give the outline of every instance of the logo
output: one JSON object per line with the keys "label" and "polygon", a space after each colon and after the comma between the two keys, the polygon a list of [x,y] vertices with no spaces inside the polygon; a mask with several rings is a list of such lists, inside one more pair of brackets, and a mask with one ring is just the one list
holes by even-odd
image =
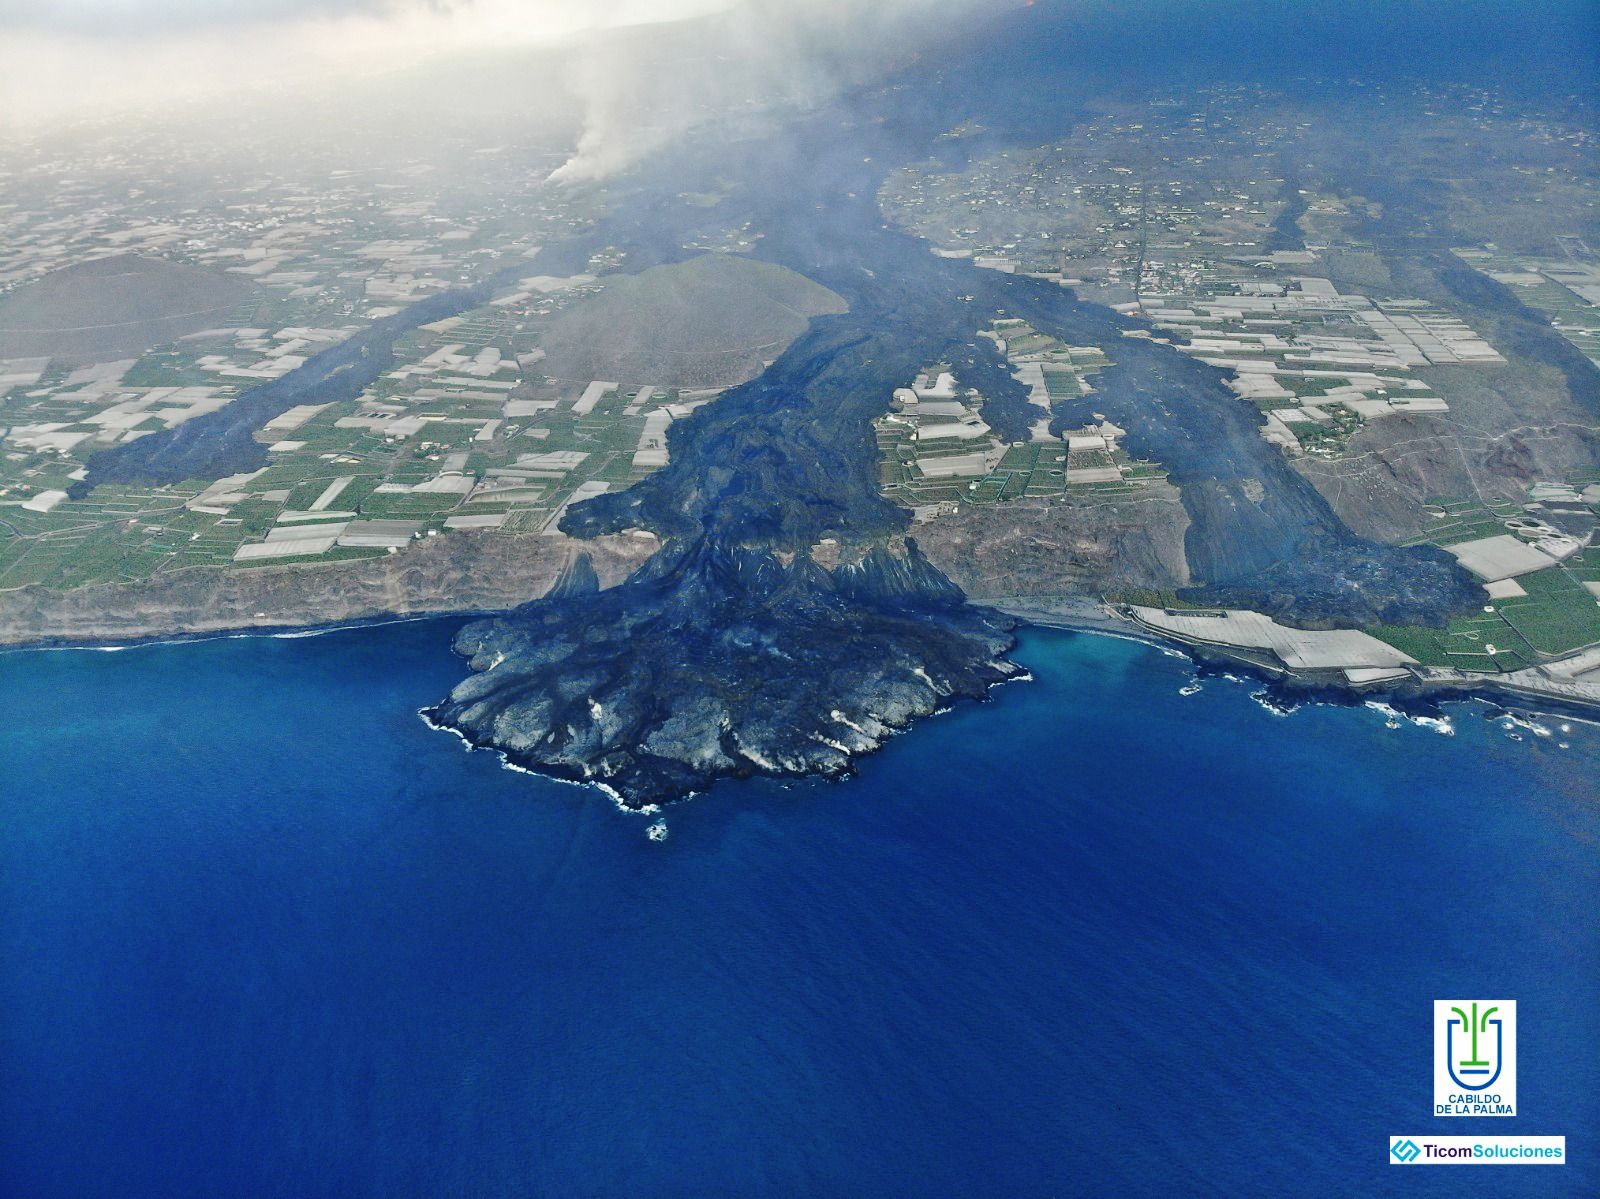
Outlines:
{"label": "logo", "polygon": [[1434,1005],[1434,1116],[1515,1116],[1516,1099],[1516,1002],[1509,1000],[1435,1000]]}
{"label": "logo", "polygon": [[1416,1137],[1390,1136],[1390,1164],[1423,1166],[1436,1165],[1563,1165],[1567,1163],[1565,1136],[1438,1136],[1420,1134]]}

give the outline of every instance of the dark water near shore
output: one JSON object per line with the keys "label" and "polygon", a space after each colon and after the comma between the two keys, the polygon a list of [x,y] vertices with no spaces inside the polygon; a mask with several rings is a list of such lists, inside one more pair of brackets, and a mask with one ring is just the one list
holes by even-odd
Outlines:
{"label": "dark water near shore", "polygon": [[[1594,1193],[1600,1089],[1592,1016],[1600,996],[1598,731],[1580,725],[1542,738],[1456,706],[1451,737],[1364,709],[1312,708],[1281,718],[1252,701],[1250,685],[1215,680],[1186,697],[1187,664],[1133,643],[1056,633],[1028,634],[1019,656],[1040,674],[896,739],[849,784],[730,783],[671,813],[666,844],[594,793],[508,772],[412,715],[457,679],[445,621],[306,637],[0,656],[0,1194],[46,1196],[828,1195],[1493,1195]],[[1519,999],[1521,1115],[1514,1121],[1430,1121],[1430,1000],[1466,994]],[[1573,1164],[1556,1169],[1401,1171],[1383,1164],[1388,1133],[1566,1133]]]}

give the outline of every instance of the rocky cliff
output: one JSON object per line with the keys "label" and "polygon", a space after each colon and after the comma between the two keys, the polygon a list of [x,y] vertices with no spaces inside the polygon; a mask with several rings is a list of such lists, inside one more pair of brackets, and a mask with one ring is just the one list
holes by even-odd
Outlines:
{"label": "rocky cliff", "polygon": [[874,546],[856,561],[829,571],[811,558],[700,541],[685,551],[670,548],[623,585],[605,592],[575,584],[506,616],[470,624],[456,639],[474,672],[427,716],[476,745],[494,747],[514,763],[552,775],[604,784],[626,805],[639,808],[681,798],[721,776],[845,774],[855,756],[876,749],[889,733],[962,697],[977,699],[1019,670],[1004,657],[1012,643],[1010,619],[967,606],[962,594],[907,541]]}
{"label": "rocky cliff", "polygon": [[[64,592],[34,586],[0,593],[0,644],[110,641],[247,629],[322,625],[394,615],[504,610],[547,591],[575,558],[574,542],[565,537],[487,533],[455,533],[425,540],[400,553],[386,557],[326,565],[261,567],[244,570],[199,568],[120,585],[91,586]],[[588,569],[596,584],[615,585],[655,551],[654,537],[625,534],[584,543]]]}

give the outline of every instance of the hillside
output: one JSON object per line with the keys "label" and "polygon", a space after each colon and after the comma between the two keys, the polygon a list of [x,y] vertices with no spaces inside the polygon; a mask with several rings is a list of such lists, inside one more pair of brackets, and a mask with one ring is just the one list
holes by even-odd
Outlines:
{"label": "hillside", "polygon": [[236,276],[156,258],[125,254],[80,263],[51,272],[0,297],[0,357],[53,357],[75,362],[92,362],[134,357],[155,346],[220,323],[238,305],[255,294],[252,285]]}
{"label": "hillside", "polygon": [[706,255],[679,264],[657,267],[610,282],[599,295],[562,315],[543,338],[549,375],[562,379],[608,379],[652,383],[666,387],[723,387],[750,379],[805,331],[811,317],[845,312],[846,304],[837,294],[785,268],[728,255]]}

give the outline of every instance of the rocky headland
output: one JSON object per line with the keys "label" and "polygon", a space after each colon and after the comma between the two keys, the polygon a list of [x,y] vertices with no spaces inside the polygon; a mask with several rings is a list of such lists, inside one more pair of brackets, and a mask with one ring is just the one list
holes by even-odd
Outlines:
{"label": "rocky headland", "polygon": [[645,808],[703,789],[719,776],[846,774],[854,756],[876,749],[891,732],[960,698],[976,699],[1020,670],[1004,657],[1012,644],[1010,618],[967,605],[961,592],[926,561],[912,540],[874,546],[857,560],[827,569],[813,557],[696,542],[687,551],[663,553],[622,586],[601,592],[585,559],[542,602],[465,627],[455,642],[475,672],[426,716],[475,745],[496,748],[515,764],[560,777],[603,784],[627,806]]}

